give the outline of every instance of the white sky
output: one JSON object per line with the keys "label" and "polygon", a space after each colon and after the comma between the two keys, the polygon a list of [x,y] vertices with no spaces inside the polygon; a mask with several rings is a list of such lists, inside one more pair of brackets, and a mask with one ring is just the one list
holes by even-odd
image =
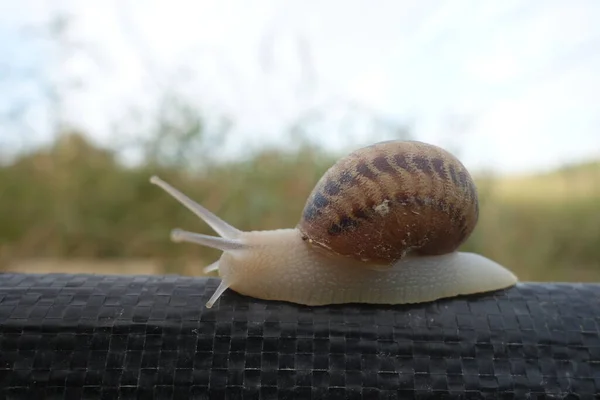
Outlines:
{"label": "white sky", "polygon": [[[460,148],[460,156],[469,168],[490,167],[506,173],[537,170],[600,155],[600,2],[596,0],[466,1],[356,1],[224,1],[148,1],[54,1],[28,0],[14,2],[0,1],[0,59],[9,60],[13,72],[33,71],[42,75],[52,74],[56,53],[21,37],[17,30],[24,25],[47,20],[59,6],[76,16],[72,37],[92,45],[102,61],[99,67],[82,55],[72,57],[59,69],[64,76],[79,76],[86,81],[85,91],[69,99],[66,110],[70,119],[87,128],[98,140],[112,140],[111,124],[127,117],[131,106],[150,107],[155,82],[177,83],[198,106],[228,113],[238,120],[236,143],[242,147],[262,135],[281,142],[280,132],[289,120],[307,108],[336,97],[352,99],[397,121],[414,121],[417,139]],[[302,68],[291,44],[296,34],[307,41],[317,80],[317,92],[297,93]],[[0,104],[14,104],[14,98],[37,98],[31,85],[20,84],[0,95]],[[28,114],[32,132],[18,132],[43,138],[48,126],[42,114]],[[449,119],[454,114],[471,117],[467,130],[455,138]],[[344,143],[343,133],[326,131],[321,136],[332,146]],[[274,54],[260,53],[267,33],[275,34]],[[273,69],[266,74],[258,61],[270,60]],[[182,69],[189,71],[193,79],[186,81]],[[363,142],[369,141],[368,130],[360,136]]]}

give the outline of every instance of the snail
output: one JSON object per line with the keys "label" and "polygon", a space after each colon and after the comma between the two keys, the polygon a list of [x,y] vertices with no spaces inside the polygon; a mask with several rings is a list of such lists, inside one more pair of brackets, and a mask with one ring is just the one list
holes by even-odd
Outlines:
{"label": "snail", "polygon": [[227,289],[258,299],[288,302],[310,306],[350,303],[386,304],[391,305],[428,302],[444,298],[501,290],[517,284],[517,277],[505,267],[479,254],[457,251],[474,230],[480,216],[477,190],[471,175],[456,157],[440,147],[417,141],[390,140],[373,144],[354,151],[339,160],[326,171],[309,195],[297,226],[293,228],[259,231],[242,231],[232,226],[155,175],[149,180],[160,187],[208,224],[219,236],[212,236],[175,229],[171,233],[172,241],[193,243],[224,251],[219,259],[204,269],[205,273],[217,271],[222,281],[205,305],[209,309]]}

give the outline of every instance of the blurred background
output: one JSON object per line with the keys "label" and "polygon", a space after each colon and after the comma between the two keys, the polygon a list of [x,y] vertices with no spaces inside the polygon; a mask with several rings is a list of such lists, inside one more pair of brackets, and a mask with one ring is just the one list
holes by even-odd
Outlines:
{"label": "blurred background", "polygon": [[393,138],[417,139],[442,146],[458,156],[475,177],[482,205],[479,226],[462,249],[481,253],[509,267],[524,281],[600,281],[600,23],[600,4],[597,0],[484,1],[290,1],[75,0],[71,1],[0,0],[0,269],[5,271],[199,275],[220,253],[194,245],[171,243],[168,234],[176,227],[212,235],[209,227],[148,180],[155,173],[240,229],[269,229],[295,226],[310,191],[324,171],[339,157],[361,146]]}

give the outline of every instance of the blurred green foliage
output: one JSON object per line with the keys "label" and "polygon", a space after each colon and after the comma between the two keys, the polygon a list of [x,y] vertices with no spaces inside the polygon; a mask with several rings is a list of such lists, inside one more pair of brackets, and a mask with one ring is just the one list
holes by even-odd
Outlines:
{"label": "blurred green foliage", "polygon": [[82,135],[76,133],[63,136],[50,147],[21,157],[11,165],[0,168],[0,252],[5,260],[34,257],[87,258],[193,257],[203,259],[217,257],[217,252],[191,245],[175,245],[169,241],[169,229],[179,227],[209,234],[214,233],[193,214],[160,189],[149,183],[150,176],[156,174],[240,229],[266,229],[294,225],[312,186],[334,159],[309,146],[289,154],[273,151],[266,151],[248,160],[205,167],[192,173],[172,164],[147,163],[143,167],[127,168],[118,163],[112,151],[92,146]]}
{"label": "blurred green foliage", "polygon": [[[15,260],[35,257],[108,259],[147,258],[163,260],[169,272],[179,272],[178,263],[191,260],[201,267],[216,259],[218,252],[189,244],[176,244],[169,241],[169,231],[176,227],[208,234],[214,233],[193,214],[148,180],[155,173],[241,230],[254,230],[293,227],[297,222],[308,195],[319,178],[339,155],[327,153],[307,144],[287,153],[280,150],[265,150],[241,161],[220,164],[210,163],[191,172],[173,164],[149,162],[142,167],[128,168],[117,162],[114,151],[93,146],[83,135],[75,133],[62,136],[49,147],[22,156],[13,163],[0,168],[0,262],[6,265]],[[476,177],[482,205],[480,223],[462,250],[479,252],[507,266],[525,280],[600,281],[600,164],[589,164],[580,168],[574,167],[552,174],[519,180],[501,179],[484,176]],[[580,182],[558,191],[559,182]]]}

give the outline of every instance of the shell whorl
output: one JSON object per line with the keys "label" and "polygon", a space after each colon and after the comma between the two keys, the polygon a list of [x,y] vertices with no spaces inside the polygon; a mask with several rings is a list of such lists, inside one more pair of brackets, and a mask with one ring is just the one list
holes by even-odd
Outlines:
{"label": "shell whorl", "polygon": [[410,252],[421,255],[438,255],[455,251],[471,234],[478,220],[479,212],[477,189],[470,174],[457,158],[445,150],[433,145],[415,141],[386,141],[356,150],[333,165],[319,180],[308,199],[297,227],[305,240],[318,248],[327,250],[335,254],[380,264],[389,264],[400,259]]}

